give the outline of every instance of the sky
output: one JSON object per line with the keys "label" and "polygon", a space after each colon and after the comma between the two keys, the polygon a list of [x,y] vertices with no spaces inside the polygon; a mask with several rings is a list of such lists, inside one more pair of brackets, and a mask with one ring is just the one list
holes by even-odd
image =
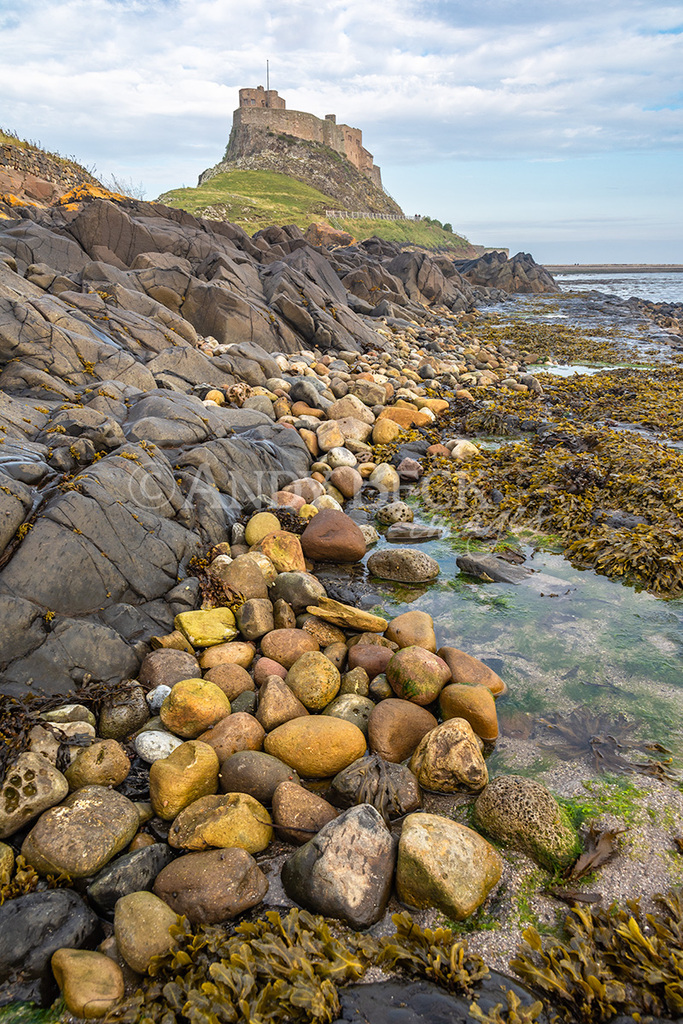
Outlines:
{"label": "sky", "polygon": [[362,128],[364,143],[382,169],[384,186],[406,211],[438,217],[475,243],[531,252],[540,263],[610,262],[683,263],[683,4],[641,0],[300,0],[0,0],[0,126],[87,165],[98,177],[114,175],[145,189],[148,200],[171,188],[195,184],[199,173],[222,158],[240,87],[265,84],[265,61],[270,60],[271,82],[293,109],[337,114],[337,120]]}

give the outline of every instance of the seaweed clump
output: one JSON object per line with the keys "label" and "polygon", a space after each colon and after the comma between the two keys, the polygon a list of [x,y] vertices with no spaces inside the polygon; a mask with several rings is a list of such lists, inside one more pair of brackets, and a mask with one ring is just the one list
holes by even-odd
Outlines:
{"label": "seaweed clump", "polygon": [[4,885],[0,887],[0,907],[5,902],[18,897],[32,893],[39,890],[71,887],[73,881],[68,874],[62,873],[58,875],[48,874],[45,878],[41,878],[32,866],[26,862],[20,854],[15,863],[13,877]]}
{"label": "seaweed clump", "polygon": [[135,995],[120,1002],[109,1013],[106,1021],[127,1024],[217,1024],[294,1022],[304,1024],[329,1024],[338,1017],[340,1009],[338,987],[359,980],[371,964],[389,969],[398,968],[410,975],[428,978],[450,991],[474,996],[476,985],[490,973],[480,957],[468,954],[466,942],[455,941],[449,929],[421,930],[407,914],[394,915],[395,934],[377,940],[366,934],[355,933],[336,922],[334,935],[325,918],[294,908],[283,917],[275,911],[266,912],[265,919],[238,924],[230,934],[223,926],[200,926],[193,930],[184,917],[172,930],[176,945],[171,952],[153,961],[149,977]]}
{"label": "seaweed clump", "polygon": [[463,992],[472,996],[476,984],[488,976],[489,972],[483,960],[477,955],[468,953],[467,942],[454,940],[451,929],[438,928],[434,931],[419,928],[407,912],[391,916],[396,929],[394,935],[380,940],[380,951],[375,963],[388,969],[399,968],[409,974],[426,977],[452,992]]}
{"label": "seaweed clump", "polygon": [[184,917],[171,929],[176,944],[172,952],[156,959],[149,971],[152,976],[135,995],[114,1007],[107,1019],[125,1024],[201,1024],[248,1021],[252,1024],[280,1021],[331,1023],[339,1013],[337,986],[359,979],[376,949],[372,939],[349,932],[344,942],[333,936],[324,918],[294,909],[284,917],[271,910],[263,920],[242,923],[230,934],[220,926],[197,927],[194,932]]}
{"label": "seaweed clump", "polygon": [[509,966],[551,1004],[562,1022],[607,1022],[620,1014],[646,1014],[666,1019],[678,1019],[683,1013],[683,890],[679,887],[667,896],[657,896],[658,911],[643,916],[638,900],[627,902],[627,908],[575,907],[565,920],[563,941],[552,936],[541,937],[534,927],[523,932],[524,941]]}
{"label": "seaweed clump", "polygon": [[614,329],[594,328],[587,332],[578,327],[557,324],[531,323],[519,320],[511,322],[506,318],[489,314],[474,326],[479,340],[499,345],[502,341],[527,363],[539,363],[547,359],[553,359],[563,363],[586,362],[619,362],[627,358],[633,362],[633,348],[616,338]]}
{"label": "seaweed clump", "polygon": [[[583,755],[590,754],[595,768],[603,772],[634,773],[652,776],[661,780],[674,778],[669,769],[670,757],[665,761],[651,757],[651,753],[668,754],[668,750],[659,743],[639,740],[632,735],[639,725],[630,721],[622,714],[614,715],[596,713],[588,707],[579,707],[567,715],[553,714],[539,721],[553,732],[552,740],[541,745],[544,749],[549,750],[565,760],[573,760]],[[634,762],[624,755],[630,751],[642,751],[649,759],[644,762]]]}
{"label": "seaweed clump", "polygon": [[448,460],[433,460],[428,492],[431,502],[467,528],[490,528],[502,536],[516,528],[528,528],[557,535],[566,546],[566,556],[576,563],[612,577],[624,579],[665,598],[683,595],[683,453],[629,432],[619,432],[603,426],[578,427],[567,422],[559,429],[489,451],[481,450],[467,465],[465,474]]}

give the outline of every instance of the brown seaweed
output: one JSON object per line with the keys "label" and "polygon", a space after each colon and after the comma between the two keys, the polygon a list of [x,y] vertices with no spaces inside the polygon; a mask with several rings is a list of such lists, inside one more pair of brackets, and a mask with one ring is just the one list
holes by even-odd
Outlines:
{"label": "brown seaweed", "polygon": [[676,777],[669,770],[670,759],[664,761],[653,758],[645,762],[631,761],[625,754],[631,751],[671,753],[659,744],[636,739],[633,734],[639,726],[621,714],[614,717],[606,713],[601,714],[588,707],[579,707],[567,715],[553,714],[538,720],[553,732],[553,738],[540,745],[542,749],[553,753],[565,760],[573,760],[589,753],[596,769],[605,772],[646,774],[657,778],[672,780]]}
{"label": "brown seaweed", "polygon": [[644,916],[637,900],[628,902],[625,909],[614,905],[607,909],[597,906],[586,908],[575,907],[565,920],[563,940],[552,936],[542,937],[533,927],[524,931],[524,940],[510,966],[521,978],[550,1002],[567,1024],[580,1020],[587,1023],[608,1021],[619,1014],[647,1014],[676,1020],[683,1012],[683,891],[679,887],[666,896],[656,896],[658,910]]}

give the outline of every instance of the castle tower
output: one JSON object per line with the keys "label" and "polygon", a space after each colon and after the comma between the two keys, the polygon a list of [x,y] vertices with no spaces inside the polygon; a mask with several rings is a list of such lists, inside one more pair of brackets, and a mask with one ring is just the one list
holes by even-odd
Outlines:
{"label": "castle tower", "polygon": [[277,90],[265,90],[262,85],[254,89],[250,88],[243,88],[239,90],[239,104],[240,108],[250,108],[286,109],[286,103],[284,99],[279,96]]}

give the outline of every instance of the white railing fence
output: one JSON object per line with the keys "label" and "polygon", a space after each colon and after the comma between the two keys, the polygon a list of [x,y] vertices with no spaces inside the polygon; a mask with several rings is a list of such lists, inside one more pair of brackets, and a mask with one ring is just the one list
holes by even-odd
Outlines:
{"label": "white railing fence", "polygon": [[421,216],[417,215],[412,216],[408,215],[386,214],[376,213],[369,211],[326,210],[325,215],[330,218],[339,219],[361,219],[403,221],[419,221],[423,219]]}

